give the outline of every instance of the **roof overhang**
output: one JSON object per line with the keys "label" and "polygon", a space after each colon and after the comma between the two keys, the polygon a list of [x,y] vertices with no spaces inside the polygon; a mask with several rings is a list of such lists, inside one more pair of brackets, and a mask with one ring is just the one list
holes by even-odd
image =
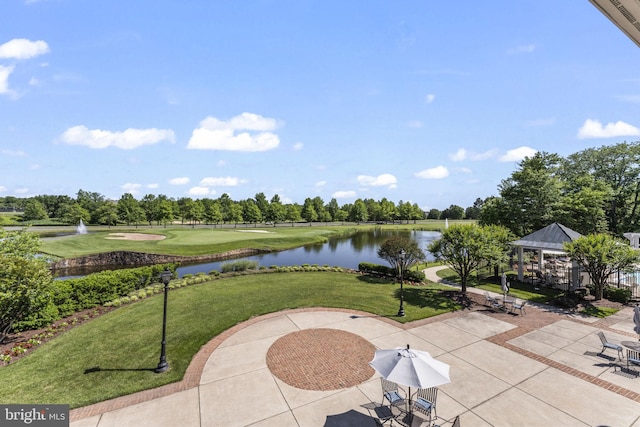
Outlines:
{"label": "roof overhang", "polygon": [[640,0],[589,0],[595,6],[635,43],[640,47]]}

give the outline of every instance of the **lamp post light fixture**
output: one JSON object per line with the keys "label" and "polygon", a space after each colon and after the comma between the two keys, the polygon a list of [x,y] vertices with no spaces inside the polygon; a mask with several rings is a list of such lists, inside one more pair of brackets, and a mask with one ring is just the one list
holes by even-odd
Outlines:
{"label": "lamp post light fixture", "polygon": [[168,370],[169,366],[166,357],[166,332],[167,310],[167,304],[169,284],[171,279],[173,275],[171,271],[167,268],[160,275],[162,282],[164,285],[164,299],[163,322],[162,336],[161,351],[160,360],[158,365],[153,372],[157,373],[162,373]]}
{"label": "lamp post light fixture", "polygon": [[405,315],[403,300],[403,282],[404,270],[405,252],[403,248],[399,253],[399,264],[398,262],[400,273],[400,306],[398,311],[397,316],[404,317]]}

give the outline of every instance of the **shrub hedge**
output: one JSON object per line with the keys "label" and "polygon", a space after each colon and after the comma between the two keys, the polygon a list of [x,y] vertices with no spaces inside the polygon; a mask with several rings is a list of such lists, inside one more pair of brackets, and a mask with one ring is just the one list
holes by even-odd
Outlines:
{"label": "shrub hedge", "polygon": [[[390,267],[366,262],[360,262],[358,268],[358,270],[363,273],[388,277],[397,277],[396,270]],[[406,281],[419,283],[425,281],[425,277],[424,272],[420,271],[409,270],[404,272],[403,276]]]}
{"label": "shrub hedge", "polygon": [[160,265],[147,266],[130,269],[114,270],[109,270],[91,274],[81,278],[77,278],[53,281],[50,301],[43,310],[33,313],[27,318],[14,324],[13,331],[17,332],[40,327],[80,311],[102,305],[117,298],[124,297],[155,282],[160,282],[160,275],[166,267],[175,275],[177,264],[158,264]]}

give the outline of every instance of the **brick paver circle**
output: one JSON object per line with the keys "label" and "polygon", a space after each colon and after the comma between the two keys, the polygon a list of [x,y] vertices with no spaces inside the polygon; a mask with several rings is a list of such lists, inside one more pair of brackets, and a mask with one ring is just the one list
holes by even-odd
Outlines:
{"label": "brick paver circle", "polygon": [[308,329],[288,334],[278,339],[269,349],[267,353],[267,364],[272,373],[279,379],[296,388],[308,390],[335,390],[355,386],[371,378],[375,371],[367,364],[373,359],[375,348],[371,343],[359,336],[349,332],[332,329]]}

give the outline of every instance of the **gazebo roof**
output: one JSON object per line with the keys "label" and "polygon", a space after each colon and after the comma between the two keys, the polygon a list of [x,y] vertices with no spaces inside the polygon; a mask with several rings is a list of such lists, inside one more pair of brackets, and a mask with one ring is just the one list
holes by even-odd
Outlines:
{"label": "gazebo roof", "polygon": [[553,223],[516,241],[512,242],[513,245],[529,249],[556,251],[563,251],[563,243],[573,241],[582,236],[581,234],[559,223]]}

